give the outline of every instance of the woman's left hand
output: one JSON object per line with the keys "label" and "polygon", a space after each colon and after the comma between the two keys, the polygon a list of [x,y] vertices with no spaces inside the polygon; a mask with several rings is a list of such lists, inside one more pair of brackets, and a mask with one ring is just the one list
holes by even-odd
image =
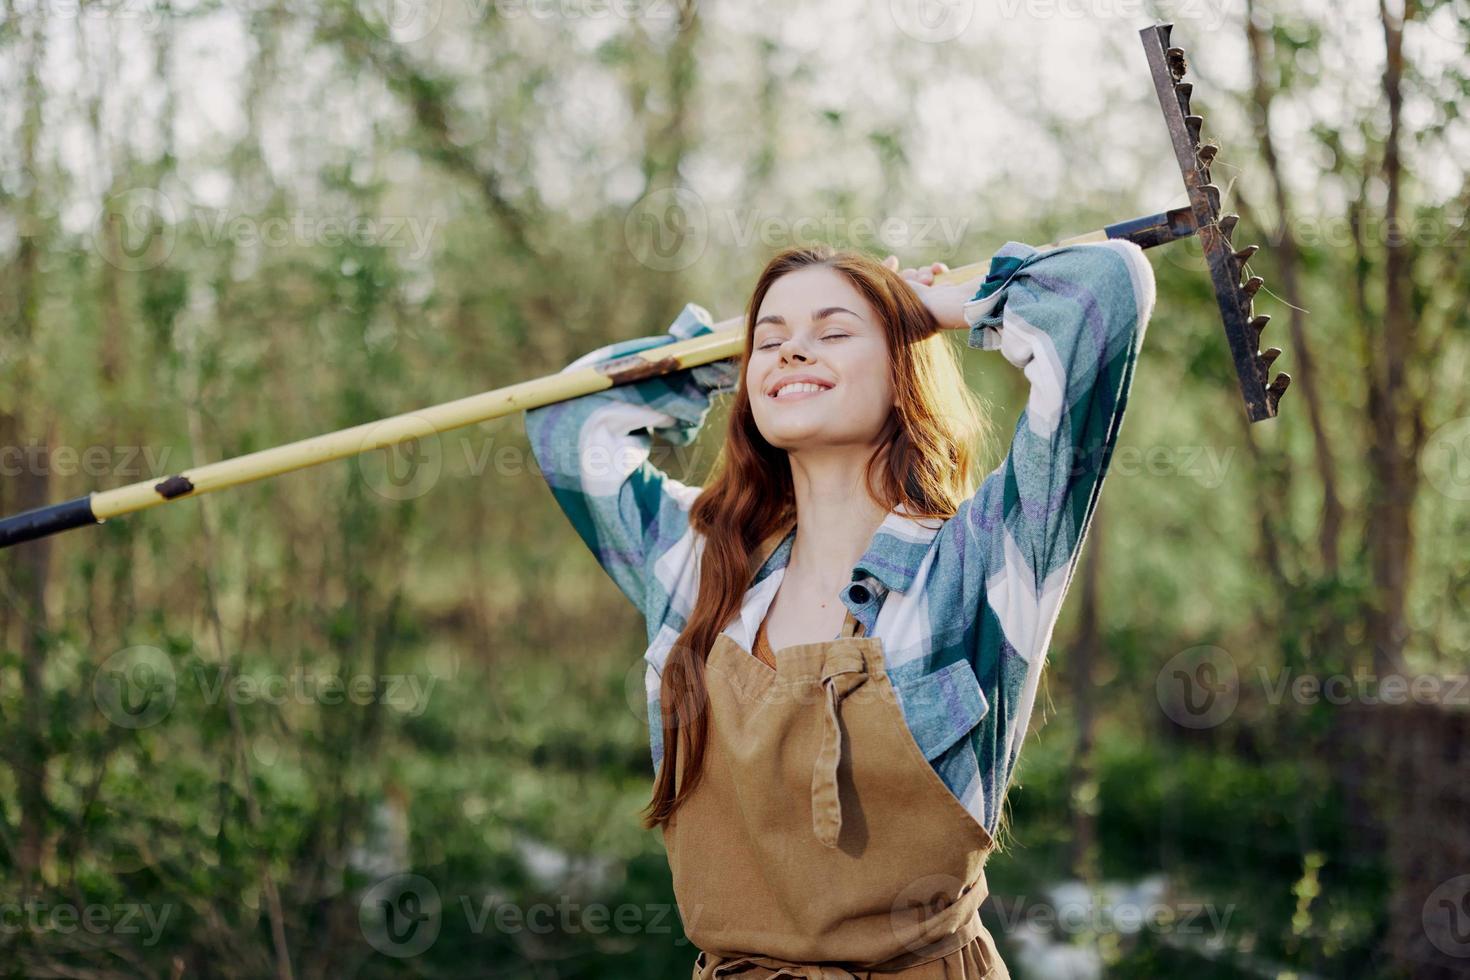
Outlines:
{"label": "woman's left hand", "polygon": [[941,329],[968,329],[969,325],[963,315],[963,305],[973,297],[984,277],[976,278],[973,282],[953,284],[934,285],[934,277],[949,271],[947,264],[936,262],[923,269],[909,268],[900,269],[899,260],[895,255],[890,255],[882,262],[886,267],[900,274],[914,290],[920,299],[935,317]]}

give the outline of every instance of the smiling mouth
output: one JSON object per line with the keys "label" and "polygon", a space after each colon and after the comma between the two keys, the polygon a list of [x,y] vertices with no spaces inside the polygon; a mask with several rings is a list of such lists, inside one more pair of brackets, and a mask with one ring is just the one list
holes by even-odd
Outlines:
{"label": "smiling mouth", "polygon": [[797,382],[784,385],[771,397],[775,400],[799,400],[819,395],[830,389],[814,383],[806,382]]}

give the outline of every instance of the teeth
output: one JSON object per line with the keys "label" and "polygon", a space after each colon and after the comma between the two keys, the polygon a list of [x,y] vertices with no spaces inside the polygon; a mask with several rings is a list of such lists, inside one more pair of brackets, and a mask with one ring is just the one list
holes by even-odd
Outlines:
{"label": "teeth", "polygon": [[783,386],[776,392],[776,397],[781,397],[791,393],[795,393],[807,391],[814,392],[826,390],[825,388],[814,383],[791,383]]}

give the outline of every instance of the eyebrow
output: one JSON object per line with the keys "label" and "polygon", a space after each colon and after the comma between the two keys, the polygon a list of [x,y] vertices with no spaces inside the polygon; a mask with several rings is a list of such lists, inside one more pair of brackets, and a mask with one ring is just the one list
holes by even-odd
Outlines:
{"label": "eyebrow", "polygon": [[[820,320],[838,313],[846,313],[858,319],[863,319],[859,315],[852,311],[839,306],[830,306],[814,311],[813,320]],[[774,314],[767,314],[755,322],[757,327],[768,322],[780,325],[784,325],[786,321],[782,316]]]}

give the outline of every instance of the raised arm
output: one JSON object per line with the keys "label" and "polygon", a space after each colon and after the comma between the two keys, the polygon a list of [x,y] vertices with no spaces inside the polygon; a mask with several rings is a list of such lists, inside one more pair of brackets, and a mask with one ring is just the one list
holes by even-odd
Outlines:
{"label": "raised arm", "polygon": [[994,255],[986,281],[963,308],[969,347],[999,351],[1029,381],[1029,393],[1004,460],[959,509],[938,537],[934,583],[944,608],[933,610],[955,626],[954,641],[962,643],[992,708],[972,738],[978,757],[987,827],[995,827],[1000,802],[1026,731],[1047,649],[1117,440],[1155,292],[1154,274],[1140,247],[1125,240],[1040,250],[1010,241]]}
{"label": "raised arm", "polygon": [[[739,363],[728,359],[608,389],[527,411],[524,419],[531,449],[554,497],[600,565],[647,619],[650,631],[655,631],[685,569],[660,560],[688,531],[688,511],[700,490],[668,476],[648,461],[652,432],[676,446],[690,445],[704,422],[714,393],[733,390],[738,381]],[[589,352],[565,367],[566,371],[703,334],[717,329],[704,307],[687,304],[664,335],[619,341]]]}
{"label": "raised arm", "polygon": [[1060,248],[1043,253],[1023,244],[1010,242],[993,257],[991,275],[965,310],[969,347],[997,351],[1026,376],[1030,390],[1005,459],[956,516],[975,541],[987,543],[994,558],[1002,557],[1001,545],[1012,545],[1024,567],[1010,565],[1034,591],[1074,564],[1115,445],[1154,296],[1154,273],[1139,245],[1118,240]]}

